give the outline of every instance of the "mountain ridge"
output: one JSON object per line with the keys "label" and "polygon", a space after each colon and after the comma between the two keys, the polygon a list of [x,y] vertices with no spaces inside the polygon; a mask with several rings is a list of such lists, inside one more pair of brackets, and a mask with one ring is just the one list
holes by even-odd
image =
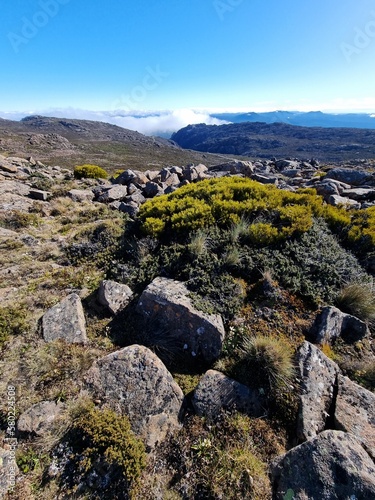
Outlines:
{"label": "mountain ridge", "polygon": [[7,120],[1,119],[0,124],[0,152],[14,156],[33,156],[46,164],[55,164],[70,168],[75,165],[86,163],[98,164],[112,172],[122,168],[133,168],[141,170],[151,169],[176,164],[181,164],[193,162],[211,164],[222,161],[222,157],[216,155],[210,156],[192,151],[188,152],[169,139],[153,136],[147,136],[135,131],[123,128],[119,126],[99,121],[70,119],[33,115],[24,118],[20,121]]}
{"label": "mountain ridge", "polygon": [[314,158],[323,161],[331,161],[335,162],[356,159],[367,159],[375,157],[375,131],[368,129],[342,128],[305,127],[280,123],[244,122],[221,125],[210,125],[200,124],[187,126],[172,135],[171,139],[182,147],[208,153],[244,155],[252,158],[283,157]]}
{"label": "mountain ridge", "polygon": [[278,111],[266,112],[226,113],[218,113],[211,114],[212,117],[232,122],[232,123],[253,122],[275,123],[278,122],[292,125],[305,126],[311,127],[316,126],[327,128],[335,127],[375,129],[375,122],[374,115],[369,113],[326,113],[319,111],[310,111],[306,112],[277,110]]}

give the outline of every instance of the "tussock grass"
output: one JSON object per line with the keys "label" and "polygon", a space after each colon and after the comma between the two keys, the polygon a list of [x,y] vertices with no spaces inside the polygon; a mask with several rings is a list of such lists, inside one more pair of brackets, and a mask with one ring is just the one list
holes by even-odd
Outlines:
{"label": "tussock grass", "polygon": [[248,236],[249,227],[250,225],[250,221],[245,217],[243,215],[237,223],[233,223],[230,228],[230,238],[233,243],[239,242],[238,241],[242,238]]}
{"label": "tussock grass", "polygon": [[247,383],[247,379],[251,380],[254,376],[259,377],[259,381],[264,384],[270,389],[277,389],[281,387],[290,385],[294,374],[294,368],[292,358],[293,352],[291,348],[285,341],[272,337],[263,335],[244,338],[242,346],[242,361],[241,359],[242,368],[241,372],[245,379],[243,383]]}
{"label": "tussock grass", "polygon": [[189,251],[193,257],[200,257],[208,251],[210,247],[210,240],[208,235],[204,230],[199,230],[192,235],[190,240],[189,247]]}
{"label": "tussock grass", "polygon": [[335,303],[340,310],[351,315],[355,316],[364,321],[370,322],[372,323],[375,319],[375,290],[372,283],[365,283],[352,283],[347,285],[341,289],[336,298]]}

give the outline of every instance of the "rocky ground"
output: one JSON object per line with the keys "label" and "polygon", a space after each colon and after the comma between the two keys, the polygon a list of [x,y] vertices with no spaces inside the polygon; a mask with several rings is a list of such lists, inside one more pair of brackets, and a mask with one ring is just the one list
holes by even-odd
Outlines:
{"label": "rocky ground", "polygon": [[[372,386],[360,379],[361,368],[374,362],[372,325],[327,304],[319,309],[305,303],[264,276],[252,301],[231,323],[214,313],[201,311],[192,299],[185,283],[158,276],[139,293],[115,278],[116,254],[123,243],[124,229],[135,219],[141,205],[149,198],[171,192],[190,182],[236,174],[293,191],[302,187],[314,187],[328,204],[367,209],[375,204],[375,167],[369,159],[323,169],[318,163],[293,160],[226,161],[208,167],[202,164],[167,167],[156,170],[127,170],[111,180],[75,179],[71,170],[11,156],[0,156],[0,234],[1,256],[0,285],[0,322],[2,346],[0,392],[5,396],[1,409],[2,464],[1,495],[5,497],[13,467],[16,473],[16,486],[8,498],[130,498],[241,498],[310,499],[375,498],[375,398]],[[86,475],[79,469],[68,437],[76,404],[90,399],[95,405],[129,417],[131,428],[146,446],[147,462],[140,483],[132,492],[100,459]],[[255,332],[275,331],[294,345],[296,374],[282,394],[283,401],[275,412],[269,406],[269,394],[264,389],[244,384],[224,373],[225,354],[245,326]],[[16,435],[12,436],[6,397],[10,387],[15,387]],[[17,437],[17,467],[14,463],[10,438]],[[169,349],[178,354],[180,366],[168,362]],[[368,271],[375,271],[370,261]]]}

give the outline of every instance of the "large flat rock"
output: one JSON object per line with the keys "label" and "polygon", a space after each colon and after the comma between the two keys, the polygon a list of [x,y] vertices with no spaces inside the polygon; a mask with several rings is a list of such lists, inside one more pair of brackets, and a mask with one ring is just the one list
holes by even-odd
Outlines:
{"label": "large flat rock", "polygon": [[297,360],[302,392],[300,398],[300,404],[297,433],[299,441],[304,441],[315,436],[325,429],[327,419],[333,411],[334,391],[339,370],[338,365],[324,355],[321,350],[308,342],[304,342],[297,354]]}
{"label": "large flat rock", "polygon": [[338,390],[336,402],[335,417],[335,427],[339,430],[343,430],[354,434],[361,442],[371,456],[375,459],[375,394],[353,382],[349,378],[339,375],[338,380]]}
{"label": "large flat rock", "polygon": [[195,410],[198,415],[207,417],[213,419],[218,416],[222,409],[235,409],[246,413],[255,417],[259,417],[265,414],[264,405],[264,399],[257,390],[254,390],[226,376],[220,372],[215,370],[208,370],[201,378],[193,394],[192,403]]}
{"label": "large flat rock", "polygon": [[179,419],[183,398],[183,393],[160,359],[146,347],[138,345],[133,345],[112,353],[96,361],[88,373],[85,382],[86,388],[104,404],[108,405],[114,410],[129,417],[133,431],[142,437],[151,449],[160,442],[170,433],[175,431],[180,427]]}
{"label": "large flat rock", "polygon": [[69,343],[78,343],[85,344],[87,341],[84,312],[80,298],[77,294],[74,293],[67,296],[67,297],[47,311],[42,318],[42,323],[43,337],[46,342],[51,342],[58,339],[62,339]]}
{"label": "large flat rock", "polygon": [[369,456],[354,436],[344,432],[328,430],[323,432],[313,439],[294,448],[274,461],[271,466],[273,481],[274,494],[273,499],[278,500],[296,499],[303,500],[340,500],[349,499],[373,500],[375,496],[375,465]]}
{"label": "large flat rock", "polygon": [[189,296],[189,292],[184,283],[169,279],[157,277],[144,291],[138,301],[137,310],[143,315],[163,325],[171,337],[175,338],[176,346],[180,346],[181,354],[192,356],[201,356],[206,362],[211,362],[217,359],[220,355],[225,334],[224,326],[221,316],[202,312],[194,307]]}

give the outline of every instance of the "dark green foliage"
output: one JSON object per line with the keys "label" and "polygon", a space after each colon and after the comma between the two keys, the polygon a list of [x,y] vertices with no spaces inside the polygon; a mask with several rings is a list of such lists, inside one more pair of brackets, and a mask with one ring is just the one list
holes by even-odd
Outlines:
{"label": "dark green foliage", "polygon": [[315,221],[313,227],[298,238],[292,239],[276,247],[267,247],[251,253],[255,265],[261,269],[269,269],[276,280],[289,290],[302,296],[316,303],[323,301],[332,301],[338,291],[344,283],[356,280],[368,280],[368,277],[353,254],[341,247],[338,241],[329,230],[323,221]]}
{"label": "dark green foliage", "polygon": [[108,268],[111,264],[112,260],[117,257],[123,243],[123,227],[116,221],[107,220],[93,226],[95,227],[84,230],[76,236],[81,240],[79,242],[71,244],[66,250],[69,259],[73,265],[78,265],[85,262],[95,262],[96,268]]}
{"label": "dark green foliage", "polygon": [[17,456],[16,461],[17,465],[24,475],[42,467],[43,463],[48,460],[48,456],[44,454],[39,454],[35,452],[32,448],[27,448],[23,450],[19,450]]}

